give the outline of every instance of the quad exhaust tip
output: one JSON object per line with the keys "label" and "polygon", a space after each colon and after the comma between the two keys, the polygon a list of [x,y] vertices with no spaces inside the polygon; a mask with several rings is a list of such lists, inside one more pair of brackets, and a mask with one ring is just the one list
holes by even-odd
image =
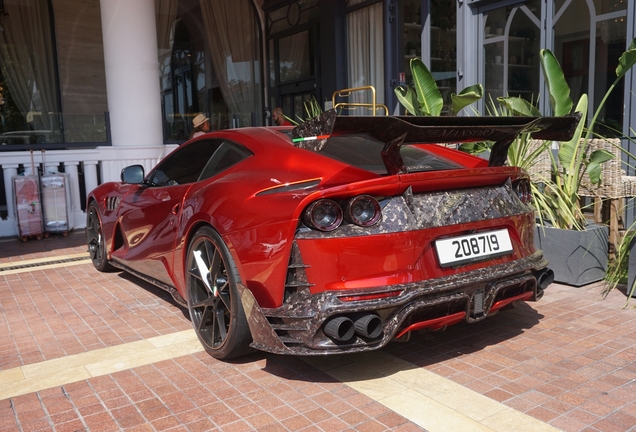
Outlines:
{"label": "quad exhaust tip", "polygon": [[553,270],[549,269],[545,269],[537,274],[536,276],[537,280],[537,283],[540,288],[540,289],[545,290],[550,284],[554,282],[554,274]]}
{"label": "quad exhaust tip", "polygon": [[375,314],[364,314],[351,318],[344,316],[336,317],[329,320],[324,327],[324,333],[333,340],[340,342],[346,342],[352,339],[356,333],[365,338],[373,339],[378,337],[382,334],[383,328],[383,323],[380,317]]}
{"label": "quad exhaust tip", "polygon": [[362,316],[355,320],[355,329],[357,333],[366,338],[377,338],[381,334],[383,329],[383,325],[382,321],[378,315],[374,314],[368,314]]}
{"label": "quad exhaust tip", "polygon": [[325,326],[324,329],[325,334],[332,339],[343,342],[350,340],[354,336],[355,332],[355,327],[354,322],[350,318],[344,317],[337,317],[328,321]]}

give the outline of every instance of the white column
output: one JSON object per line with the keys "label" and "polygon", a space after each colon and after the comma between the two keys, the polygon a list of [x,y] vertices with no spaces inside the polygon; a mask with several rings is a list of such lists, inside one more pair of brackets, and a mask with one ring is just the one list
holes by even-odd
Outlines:
{"label": "white column", "polygon": [[154,0],[100,0],[108,105],[110,115],[112,146],[150,146],[163,144],[159,72]]}

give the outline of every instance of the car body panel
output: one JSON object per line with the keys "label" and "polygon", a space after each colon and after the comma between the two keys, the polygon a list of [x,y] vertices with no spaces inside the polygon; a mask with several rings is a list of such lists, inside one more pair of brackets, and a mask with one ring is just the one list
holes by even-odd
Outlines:
{"label": "car body panel", "polygon": [[138,187],[125,195],[121,201],[118,213],[118,224],[123,234],[124,245],[117,250],[112,252],[111,258],[119,261],[129,267],[142,273],[151,275],[164,283],[173,284],[174,248],[178,233],[178,224],[181,214],[182,201],[191,184],[177,186],[150,188]]}

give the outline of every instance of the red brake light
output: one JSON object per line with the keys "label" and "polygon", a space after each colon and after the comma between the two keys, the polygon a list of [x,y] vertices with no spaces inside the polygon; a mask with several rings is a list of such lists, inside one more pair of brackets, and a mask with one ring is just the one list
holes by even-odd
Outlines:
{"label": "red brake light", "polygon": [[513,188],[517,195],[520,200],[525,204],[529,204],[532,200],[532,194],[530,182],[526,179],[522,179],[512,184]]}
{"label": "red brake light", "polygon": [[365,227],[371,226],[375,224],[380,220],[381,214],[381,207],[376,199],[368,195],[360,195],[346,202],[344,206],[344,215],[346,220],[360,226]]}
{"label": "red brake light", "polygon": [[342,223],[343,217],[342,209],[340,207],[335,201],[327,199],[321,199],[308,206],[303,213],[302,219],[305,224],[310,227],[322,231],[333,231]]}

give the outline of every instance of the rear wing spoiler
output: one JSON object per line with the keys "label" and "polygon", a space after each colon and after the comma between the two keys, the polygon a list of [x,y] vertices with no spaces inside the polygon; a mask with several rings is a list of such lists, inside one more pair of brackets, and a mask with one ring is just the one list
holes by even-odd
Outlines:
{"label": "rear wing spoiler", "polygon": [[501,166],[505,164],[509,147],[519,134],[528,133],[534,139],[543,140],[566,141],[572,138],[581,117],[580,113],[557,117],[459,117],[403,116],[337,116],[336,111],[332,109],[292,129],[292,143],[297,147],[319,152],[323,149],[330,137],[357,134],[366,134],[384,143],[382,157],[389,174],[405,173],[406,169],[400,154],[400,147],[404,144],[418,143],[423,144],[466,143],[470,142],[491,141],[495,143],[490,151],[489,166]]}

